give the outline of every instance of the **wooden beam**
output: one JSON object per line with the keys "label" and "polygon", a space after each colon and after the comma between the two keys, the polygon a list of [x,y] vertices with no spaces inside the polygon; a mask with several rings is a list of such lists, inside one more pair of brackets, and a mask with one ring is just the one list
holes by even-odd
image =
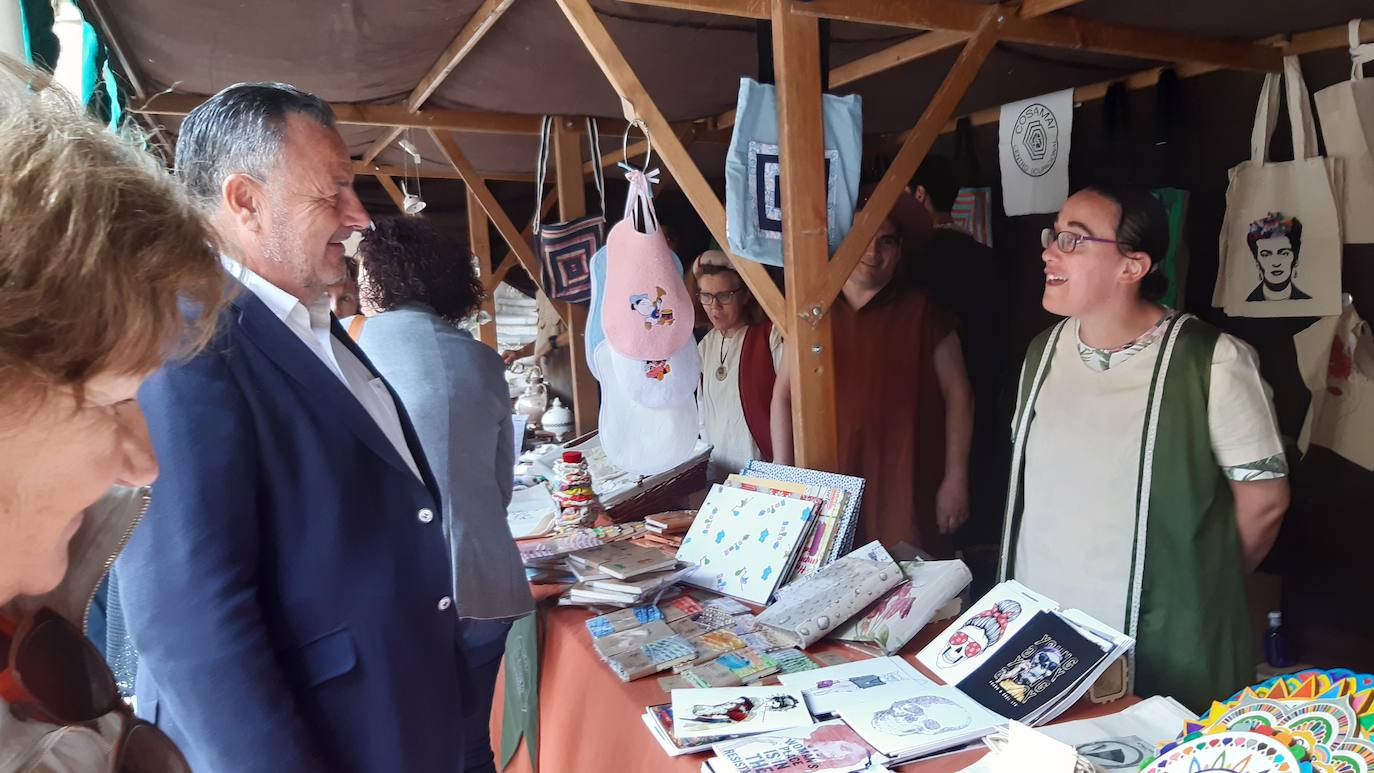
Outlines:
{"label": "wooden beam", "polygon": [[831,69],[829,79],[831,88],[837,89],[872,75],[952,47],[966,41],[969,34],[957,31],[933,30],[841,66]]}
{"label": "wooden beam", "polygon": [[1033,18],[1055,12],[1081,3],[1084,0],[1022,0],[1019,14],[1021,18]]}
{"label": "wooden beam", "polygon": [[[515,0],[485,0],[482,6],[477,9],[445,50],[436,60],[408,97],[404,105],[412,112],[418,110],[494,25]],[[388,132],[365,151],[362,157],[364,162],[372,161],[401,134],[400,128]]]}
{"label": "wooden beam", "polygon": [[394,127],[388,130],[363,152],[360,158],[361,163],[367,164],[372,162],[397,139],[406,130],[401,127]]}
{"label": "wooden beam", "polygon": [[[657,152],[719,244],[728,246],[723,205],[633,71],[587,0],[557,0],[561,9],[620,97],[631,104],[639,117],[647,126]],[[760,264],[730,255],[732,264],[768,316],[785,336],[790,327],[781,293]]]}
{"label": "wooden beam", "polygon": [[377,174],[376,178],[383,188],[388,194],[393,201],[398,210],[404,214],[404,208],[403,203],[404,195],[396,184],[391,176],[384,174]]}
{"label": "wooden beam", "polygon": [[837,296],[901,193],[933,145],[941,130],[974,80],[997,40],[998,31],[1007,17],[999,8],[991,7],[983,11],[983,19],[978,29],[965,45],[956,61],[862,210],[856,214],[851,229],[833,258],[825,281],[816,297],[809,299],[809,306],[827,309]]}
{"label": "wooden beam", "polygon": [[477,266],[480,279],[487,290],[484,294],[480,309],[489,316],[489,321],[479,325],[479,339],[493,349],[499,351],[497,340],[496,319],[496,310],[493,293],[495,284],[488,285],[492,273],[491,249],[487,217],[470,188],[467,193],[467,218],[469,247],[477,261]]}
{"label": "wooden beam", "polygon": [[[509,134],[539,136],[541,117],[521,114],[444,109],[423,109],[413,113],[402,104],[379,105],[356,103],[332,103],[331,107],[339,124],[431,129],[472,133]],[[207,98],[203,95],[160,93],[130,107],[133,112],[154,115],[184,116]]]}
{"label": "wooden beam", "polygon": [[[914,37],[854,61],[830,70],[830,84],[832,88],[839,88],[879,73],[952,47],[967,40],[968,34],[962,32],[935,30]],[[735,110],[731,109],[705,121],[712,131],[729,130],[735,123]]]}
{"label": "wooden beam", "polygon": [[[779,138],[779,194],[784,207],[782,220],[787,311],[791,320],[808,313],[803,303],[825,278],[828,259],[827,188],[824,172],[824,125],[822,119],[819,19],[791,13],[792,0],[773,0],[773,54],[776,65]],[[838,455],[835,395],[834,349],[830,315],[812,319],[813,324],[794,324],[784,343],[791,372],[791,400],[795,464],[806,468],[838,471]]]}
{"label": "wooden beam", "polygon": [[[1003,7],[1004,21],[1001,38],[1007,41],[1175,62],[1184,61],[1205,62],[1233,69],[1273,72],[1280,68],[1281,56],[1271,47],[1228,39],[1207,38],[1148,28],[1107,23],[1079,17],[1059,16],[1023,19]],[[958,0],[811,0],[795,12],[851,22],[920,29],[974,32],[986,6]],[[759,2],[746,0],[626,0],[638,4],[688,9],[755,18]]]}
{"label": "wooden beam", "polygon": [[[568,333],[568,350],[566,354],[570,359],[576,432],[581,435],[595,429],[598,423],[600,402],[597,380],[592,376],[586,357],[585,335],[589,308],[584,304],[558,304]],[[554,120],[552,141],[555,173],[555,188],[558,198],[560,219],[566,222],[586,215],[585,182],[582,167],[580,137],[576,124],[571,118],[559,117]]]}
{"label": "wooden beam", "polygon": [[543,289],[538,264],[531,245],[516,228],[484,181],[461,150],[450,134],[436,130],[430,130],[431,135],[446,159],[460,175],[480,205],[537,287]]}
{"label": "wooden beam", "polygon": [[[386,165],[354,161],[354,173],[362,175],[386,174],[395,177],[417,177],[416,170],[394,165]],[[535,179],[533,173],[517,173],[493,171],[478,171],[483,180],[503,182],[526,182],[533,183]],[[462,180],[461,176],[456,171],[449,170],[421,169],[417,175],[422,178],[435,179]]]}

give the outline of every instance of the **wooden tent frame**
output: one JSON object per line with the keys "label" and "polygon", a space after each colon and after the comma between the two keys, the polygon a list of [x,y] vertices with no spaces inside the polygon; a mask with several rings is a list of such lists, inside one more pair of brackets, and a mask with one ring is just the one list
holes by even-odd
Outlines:
{"label": "wooden tent frame", "polygon": [[[783,337],[792,373],[792,404],[796,463],[819,469],[837,469],[833,343],[829,310],[881,222],[938,137],[954,128],[954,111],[997,42],[1005,41],[1162,61],[1169,64],[1075,89],[1075,101],[1099,100],[1114,82],[1135,90],[1153,86],[1167,67],[1186,79],[1222,69],[1275,72],[1285,56],[1347,47],[1345,26],[1250,42],[1218,39],[1098,21],[1062,13],[1083,0],[1025,0],[989,6],[954,0],[623,0],[629,3],[772,21],[784,202],[785,296],[759,264],[730,255],[733,265]],[[821,83],[818,22],[822,18],[928,31],[829,71],[832,89],[961,44],[961,53],[912,129],[882,139],[894,159],[833,258],[828,255],[822,160]],[[528,180],[528,176],[478,172],[461,152],[452,132],[537,135],[539,117],[518,114],[425,108],[424,104],[516,0],[485,0],[401,105],[334,104],[339,123],[389,127],[354,166],[357,173],[374,175],[400,207],[400,193],[391,177],[401,170],[376,164],[376,157],[407,128],[428,130],[454,172],[434,175],[461,179],[468,188],[468,229],[485,285],[490,292],[517,261],[538,285],[541,279],[528,228],[519,232],[488,188],[488,180]],[[734,110],[677,125],[666,120],[587,0],[557,0],[560,8],[626,107],[626,116],[645,122],[663,163],[720,245],[726,245],[724,207],[686,150],[695,138],[723,136],[734,123]],[[539,205],[545,214],[558,202],[563,220],[585,215],[584,180],[595,164],[610,165],[621,159],[619,151],[582,162],[578,142],[578,121],[566,116],[555,122],[555,186]],[[570,331],[577,427],[581,432],[595,426],[597,393],[584,362],[585,307],[562,305]],[[135,92],[134,112],[146,115],[184,115],[204,98],[170,93],[147,97],[98,0],[88,0]],[[493,273],[487,222],[493,224],[515,257]],[[975,125],[997,121],[996,107],[967,115]],[[483,326],[482,340],[495,346],[494,307],[488,302],[492,323]],[[1374,23],[1366,22],[1362,33],[1374,37]]]}

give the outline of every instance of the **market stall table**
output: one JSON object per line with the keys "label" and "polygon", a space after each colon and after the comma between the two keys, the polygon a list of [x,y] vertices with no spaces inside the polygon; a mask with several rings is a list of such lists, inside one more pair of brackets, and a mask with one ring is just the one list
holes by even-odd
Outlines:
{"label": "market stall table", "polygon": [[[656,677],[647,677],[628,683],[621,682],[595,653],[584,623],[592,615],[580,608],[550,606],[553,597],[567,586],[532,586],[537,598],[544,604],[544,632],[540,674],[538,759],[542,770],[560,773],[631,773],[666,772],[697,773],[709,753],[668,757],[641,721],[646,706],[668,702],[670,696],[660,688]],[[960,770],[985,754],[981,749],[906,764],[897,769],[911,773],[943,773]],[[1120,711],[1140,699],[1131,697],[1098,706],[1085,700],[1061,716],[1060,721],[1090,718]],[[929,624],[899,655],[915,664],[915,654],[948,625],[946,621]],[[492,745],[499,750],[504,699],[502,691],[504,675],[500,678],[491,717]],[[813,646],[808,652],[839,651],[856,661],[869,655],[839,642],[825,641]],[[532,773],[524,741],[505,770],[509,773]],[[916,663],[917,668],[931,677],[929,670]]]}

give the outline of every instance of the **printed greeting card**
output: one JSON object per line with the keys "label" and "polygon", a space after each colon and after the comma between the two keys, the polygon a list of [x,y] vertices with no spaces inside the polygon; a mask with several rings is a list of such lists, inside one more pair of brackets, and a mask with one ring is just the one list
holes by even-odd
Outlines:
{"label": "printed greeting card", "polygon": [[846,663],[797,674],[783,674],[778,680],[785,686],[801,690],[812,713],[818,715],[834,713],[840,705],[875,688],[896,684],[925,687],[934,684],[909,663],[900,657],[883,657]]}
{"label": "printed greeting card", "polygon": [[799,692],[780,687],[730,687],[680,690],[672,691],[673,734],[682,740],[713,736],[761,732],[813,725],[814,721]]}
{"label": "printed greeting card", "polygon": [[917,659],[948,685],[959,683],[987,660],[1038,612],[1058,609],[1055,602],[1032,591],[1013,579],[995,586],[918,654]]}
{"label": "printed greeting card", "polygon": [[814,505],[808,502],[722,486],[717,483],[706,497],[677,554],[677,559],[699,565],[686,581],[690,584],[759,604],[766,604],[783,578],[811,524]]}

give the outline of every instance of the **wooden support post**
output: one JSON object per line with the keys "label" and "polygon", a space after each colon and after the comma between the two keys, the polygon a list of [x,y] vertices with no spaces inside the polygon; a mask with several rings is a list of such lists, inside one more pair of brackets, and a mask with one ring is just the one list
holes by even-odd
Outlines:
{"label": "wooden support post", "polygon": [[[589,308],[581,304],[559,304],[568,334],[568,355],[570,359],[576,432],[581,435],[597,427],[600,405],[598,384],[591,374],[586,358],[585,335]],[[585,186],[578,131],[572,119],[558,116],[554,121],[553,146],[556,188],[561,220],[569,221],[586,215]]]}
{"label": "wooden support post", "polygon": [[[587,0],[557,0],[561,9],[620,97],[631,104],[639,118],[647,125],[654,142],[654,149],[720,245],[727,246],[724,207],[668,122],[651,98]],[[790,327],[783,297],[762,265],[730,254],[732,264],[772,322],[785,336]],[[760,5],[766,6],[766,0],[758,0]]]}
{"label": "wooden support post", "polygon": [[404,197],[401,191],[394,181],[392,177],[386,174],[377,173],[375,176],[377,180],[393,201],[399,211],[404,212],[403,201]]}
{"label": "wooden support post", "polygon": [[795,461],[799,466],[834,471],[839,467],[835,402],[834,346],[830,316],[810,315],[802,305],[827,275],[828,239],[819,32],[819,19],[789,13],[793,0],[772,0],[773,57],[776,64],[781,198],[784,208],[782,222],[788,319],[797,320],[806,314],[807,323],[795,323],[785,341],[785,353],[793,376],[791,383]]}
{"label": "wooden support post", "polygon": [[481,341],[499,352],[497,340],[496,311],[494,296],[495,283],[488,284],[492,274],[491,249],[488,226],[488,218],[469,188],[466,199],[469,245],[470,249],[477,261],[479,276],[486,290],[480,309],[489,316],[489,320],[479,325],[479,337]]}
{"label": "wooden support post", "polygon": [[969,40],[915,127],[909,135],[863,209],[857,213],[850,231],[832,259],[826,276],[816,296],[806,299],[810,308],[828,309],[841,290],[901,192],[922,162],[996,43],[998,30],[1004,17],[999,8],[991,7],[984,11],[983,22]]}
{"label": "wooden support post", "polygon": [[531,245],[515,226],[475,169],[454,140],[448,133],[430,129],[430,134],[447,160],[464,181],[472,195],[476,197],[480,206],[486,213],[521,264],[529,274],[533,282],[542,290],[541,278],[536,258]]}

